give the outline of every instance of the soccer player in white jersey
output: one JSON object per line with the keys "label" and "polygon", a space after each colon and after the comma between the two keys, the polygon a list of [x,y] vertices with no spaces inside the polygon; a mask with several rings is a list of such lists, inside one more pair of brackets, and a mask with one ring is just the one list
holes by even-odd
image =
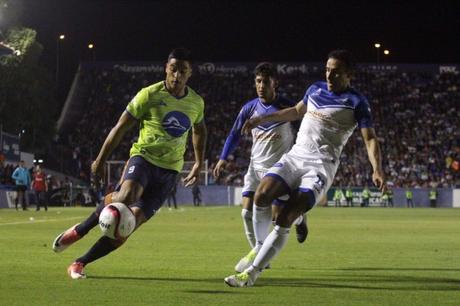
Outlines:
{"label": "soccer player in white jersey", "polygon": [[[248,120],[243,127],[243,132],[247,133],[257,126],[265,122],[302,120],[295,144],[268,172],[257,188],[254,200],[254,218],[261,220],[260,225],[268,228],[271,221],[270,203],[281,195],[289,192],[291,197],[276,218],[276,224],[258,252],[251,266],[241,273],[227,277],[225,281],[229,286],[236,287],[252,286],[262,271],[283,248],[288,239],[290,226],[297,217],[312,208],[326,193],[331,185],[339,164],[339,159],[342,149],[357,126],[360,128],[373,170],[373,181],[383,192],[386,188],[384,174],[382,168],[380,147],[373,127],[369,104],[366,98],[351,87],[351,79],[354,66],[348,50],[335,50],[329,54],[326,66],[326,82],[316,82],[308,88],[303,99],[296,106]],[[259,229],[255,228],[256,236]]]}
{"label": "soccer player in white jersey", "polygon": [[[244,181],[242,207],[242,216],[245,233],[251,248],[260,248],[264,240],[269,233],[268,228],[266,234],[260,235],[256,241],[253,228],[253,221],[257,224],[258,220],[253,220],[253,200],[255,191],[261,180],[271,166],[280,159],[283,154],[290,150],[294,142],[295,132],[298,128],[298,122],[292,126],[290,122],[267,122],[252,130],[252,143],[250,163]],[[294,102],[277,94],[278,78],[276,68],[272,63],[262,62],[257,65],[254,71],[256,92],[258,97],[249,101],[242,107],[228,136],[218,162],[213,171],[214,176],[219,177],[226,166],[228,157],[237,147],[244,123],[252,117],[268,114],[294,106]],[[308,233],[305,219],[301,216],[295,221],[298,240],[300,244],[305,241]],[[235,270],[241,272],[251,265],[257,251],[252,251],[236,265]],[[273,215],[276,216],[280,206],[285,204],[283,200],[275,200],[273,207]]]}

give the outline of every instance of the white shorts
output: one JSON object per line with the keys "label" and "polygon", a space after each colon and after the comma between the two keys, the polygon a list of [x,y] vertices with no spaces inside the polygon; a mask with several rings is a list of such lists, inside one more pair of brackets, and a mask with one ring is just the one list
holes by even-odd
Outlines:
{"label": "white shorts", "polygon": [[287,153],[282,156],[280,160],[269,169],[266,175],[271,176],[285,183],[290,192],[298,188],[301,191],[306,191],[310,190],[314,193],[315,199],[315,205],[319,202],[322,197],[326,194],[332,183],[338,166],[332,162],[316,158],[300,157]]}
{"label": "white shorts", "polygon": [[255,169],[251,166],[249,166],[248,170],[244,177],[244,186],[242,191],[242,195],[245,196],[249,196],[254,195],[255,192],[262,179],[265,175],[267,173],[267,169]]}

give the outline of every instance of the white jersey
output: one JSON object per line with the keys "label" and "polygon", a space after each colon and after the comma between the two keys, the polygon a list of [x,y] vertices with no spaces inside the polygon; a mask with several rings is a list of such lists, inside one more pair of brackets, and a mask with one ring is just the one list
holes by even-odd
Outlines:
{"label": "white jersey", "polygon": [[[290,122],[269,122],[258,126],[252,130],[252,143],[250,167],[261,170],[267,170],[276,162],[280,159],[283,154],[291,149],[294,141],[294,131]],[[226,160],[236,147],[241,133],[241,129],[246,120],[256,117],[275,112],[285,108],[291,107],[295,105],[292,101],[282,97],[278,97],[272,104],[265,104],[258,98],[251,100],[243,106],[225,143],[224,148],[220,157],[221,160]]]}
{"label": "white jersey", "polygon": [[372,121],[369,104],[366,98],[353,89],[350,89],[340,94],[336,94],[328,90],[326,82],[316,82],[307,89],[303,101],[307,106],[307,111],[303,118],[297,137],[296,142],[292,149],[291,154],[301,157],[308,156],[314,158],[324,159],[338,164],[339,159],[343,148],[357,126],[361,128],[372,127]]}
{"label": "white jersey", "polygon": [[308,88],[304,97],[303,101],[307,106],[307,112],[304,116],[298,133],[296,142],[292,149],[281,158],[268,172],[265,176],[270,176],[283,182],[287,194],[296,189],[302,192],[311,192],[313,196],[312,203],[316,204],[327,192],[332,183],[339,164],[339,158],[343,148],[356,126],[361,128],[372,127],[372,122],[369,105],[366,99],[354,90],[350,89],[340,94],[335,94],[327,90],[326,82],[317,82]]}

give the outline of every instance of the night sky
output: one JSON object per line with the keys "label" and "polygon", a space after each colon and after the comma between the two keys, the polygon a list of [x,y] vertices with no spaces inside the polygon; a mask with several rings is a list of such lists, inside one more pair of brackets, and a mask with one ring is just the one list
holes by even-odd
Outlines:
{"label": "night sky", "polygon": [[[427,5],[420,1],[395,1],[391,2],[357,1],[190,1],[147,1],[133,0],[127,1],[91,0],[9,0],[9,7],[3,11],[0,26],[3,30],[17,23],[36,29],[39,41],[44,45],[43,63],[53,69],[55,64],[57,35],[63,33],[67,38],[61,42],[60,53],[63,71],[73,75],[79,60],[130,60],[137,61],[164,60],[171,48],[177,46],[189,46],[196,61],[246,61],[323,61],[328,51],[337,48],[346,48],[352,51],[359,62],[374,62],[376,58],[375,42],[379,42],[392,53],[387,57],[381,56],[381,61],[404,63],[460,63],[460,5],[453,1],[434,1]],[[86,48],[89,42],[96,45],[92,52]]]}

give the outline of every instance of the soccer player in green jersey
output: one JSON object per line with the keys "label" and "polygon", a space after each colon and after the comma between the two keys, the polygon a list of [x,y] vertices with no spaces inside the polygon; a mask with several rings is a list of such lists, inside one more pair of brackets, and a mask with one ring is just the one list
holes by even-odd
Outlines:
{"label": "soccer player in green jersey", "polygon": [[[183,181],[186,187],[197,182],[203,162],[206,139],[206,127],[204,121],[204,100],[188,86],[187,82],[192,73],[192,69],[189,51],[181,48],[173,50],[169,55],[166,65],[166,79],[143,89],[135,96],[108,135],[96,159],[91,166],[92,175],[102,178],[104,163],[121,141],[126,132],[136,126],[139,127],[139,138],[132,146],[129,158],[116,191],[106,196],[105,201],[84,221],[61,233],[53,242],[53,251],[60,252],[83,237],[98,224],[99,215],[105,205],[115,202],[120,202],[129,206],[136,217],[136,229],[143,223],[150,219],[161,206],[176,182],[176,179],[184,164],[183,158],[190,128],[192,132],[192,140],[195,158],[195,163],[190,173]],[[115,240],[103,235],[88,252],[74,261],[68,268],[69,276],[74,279],[85,278],[84,266],[110,253],[123,244],[125,240]]]}

